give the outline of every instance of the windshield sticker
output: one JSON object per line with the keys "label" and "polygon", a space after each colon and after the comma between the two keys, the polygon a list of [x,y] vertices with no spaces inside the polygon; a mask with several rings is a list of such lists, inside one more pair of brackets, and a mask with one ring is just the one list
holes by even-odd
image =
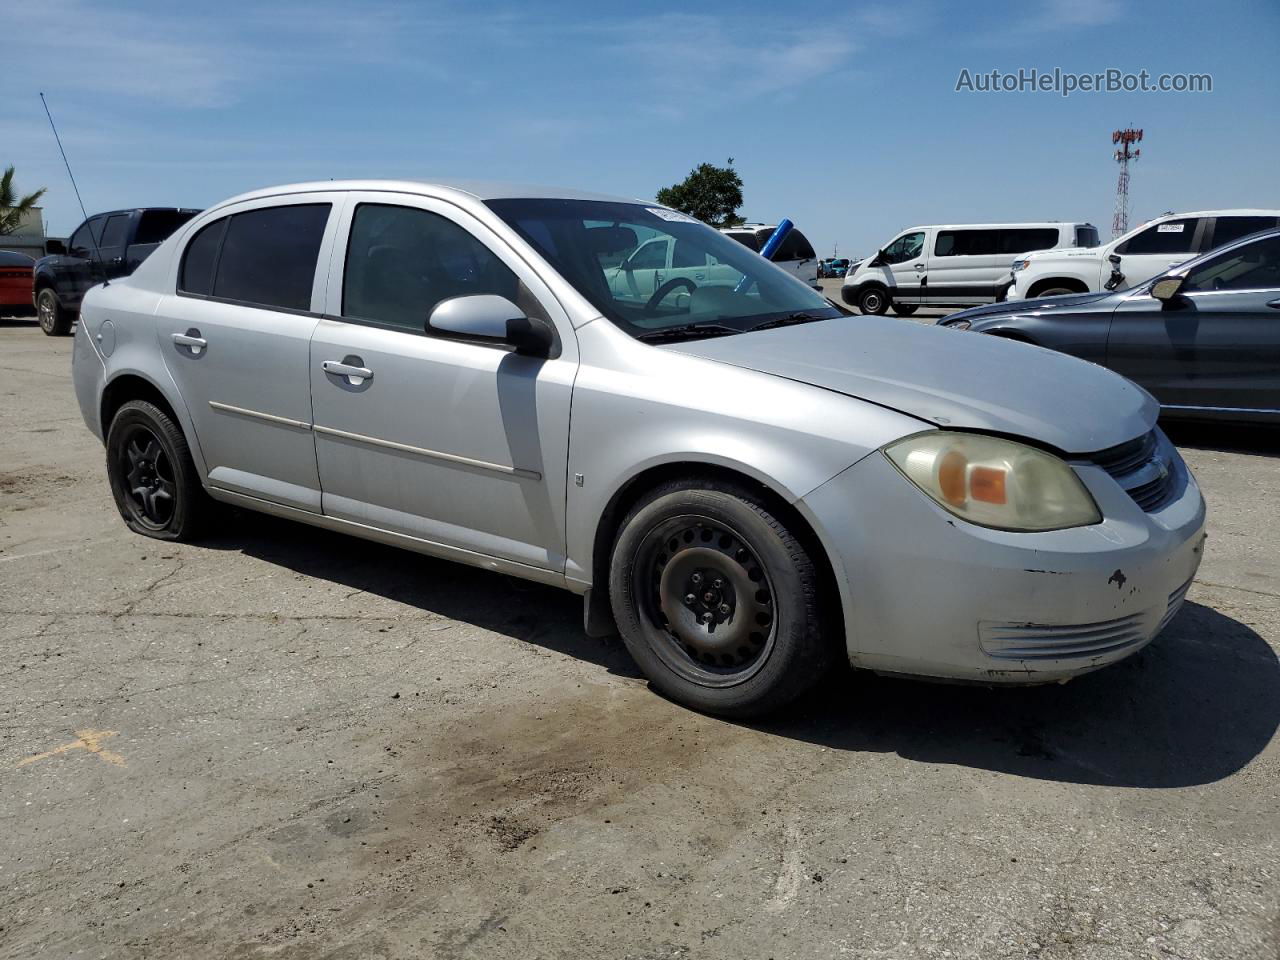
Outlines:
{"label": "windshield sticker", "polygon": [[1159,225],[1157,229],[1157,233],[1182,233],[1184,230],[1185,224],[1181,223],[1168,223]]}
{"label": "windshield sticker", "polygon": [[694,218],[685,214],[673,210],[662,208],[644,208],[649,212],[665,221],[672,222],[679,222],[696,223],[701,222]]}

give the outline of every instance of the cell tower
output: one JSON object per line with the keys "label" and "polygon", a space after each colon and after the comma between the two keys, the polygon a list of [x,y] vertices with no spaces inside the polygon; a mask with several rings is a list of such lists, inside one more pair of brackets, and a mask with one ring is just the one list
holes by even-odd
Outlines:
{"label": "cell tower", "polygon": [[1113,218],[1112,231],[1113,238],[1118,237],[1128,231],[1129,199],[1129,164],[1131,160],[1137,160],[1141,152],[1138,148],[1131,149],[1133,145],[1143,139],[1143,129],[1126,128],[1112,133],[1112,142],[1119,145],[1114,152],[1114,159],[1121,166],[1117,185],[1115,210]]}

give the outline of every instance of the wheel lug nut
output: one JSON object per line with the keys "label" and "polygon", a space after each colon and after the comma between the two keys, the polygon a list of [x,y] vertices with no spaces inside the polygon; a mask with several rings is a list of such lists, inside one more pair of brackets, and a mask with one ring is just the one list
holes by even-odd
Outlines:
{"label": "wheel lug nut", "polygon": [[721,603],[719,607],[719,612],[724,615],[730,614],[730,608],[729,604],[725,603]]}
{"label": "wheel lug nut", "polygon": [[724,587],[724,582],[722,578],[716,578],[713,582],[713,586],[717,589]]}
{"label": "wheel lug nut", "polygon": [[701,584],[703,578],[701,573],[695,572],[691,577],[691,582],[695,585]]}
{"label": "wheel lug nut", "polygon": [[712,619],[712,615],[709,611],[701,615],[702,622],[709,623]]}
{"label": "wheel lug nut", "polygon": [[693,605],[696,601],[696,596],[691,593],[685,596],[685,600],[686,604]]}

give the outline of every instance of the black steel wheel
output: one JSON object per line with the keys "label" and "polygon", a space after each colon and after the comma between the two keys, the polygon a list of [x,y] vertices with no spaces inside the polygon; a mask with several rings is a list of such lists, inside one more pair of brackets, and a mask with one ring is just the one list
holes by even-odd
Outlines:
{"label": "black steel wheel", "polygon": [[817,570],[804,544],[774,515],[765,499],[752,490],[720,481],[678,481],[661,486],[637,503],[623,523],[613,549],[609,595],[624,643],[654,686],[673,699],[707,712],[743,717],[769,712],[786,704],[812,685],[832,661],[833,643],[824,633]]}
{"label": "black steel wheel", "polygon": [[111,489],[123,519],[133,531],[146,536],[167,540],[188,540],[194,537],[209,506],[181,430],[164,410],[147,401],[129,401],[120,407],[113,419],[107,437],[107,466]]}
{"label": "black steel wheel", "polygon": [[42,331],[48,336],[63,336],[70,332],[72,321],[71,314],[60,306],[56,294],[52,288],[44,287],[37,296],[37,316]]}

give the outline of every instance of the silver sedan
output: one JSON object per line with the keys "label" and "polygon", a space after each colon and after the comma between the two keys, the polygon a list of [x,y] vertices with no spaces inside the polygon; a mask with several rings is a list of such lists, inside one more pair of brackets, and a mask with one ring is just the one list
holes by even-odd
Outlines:
{"label": "silver sedan", "polygon": [[1206,510],[1195,480],[1156,424],[1157,405],[1145,391],[1103,368],[1035,347],[884,318],[846,316],[807,286],[727,236],[656,203],[531,188],[356,180],[258,190],[214,206],[184,225],[129,277],[89,291],[74,340],[74,382],[85,422],[105,442],[110,485],[124,521],[143,536],[189,541],[208,528],[216,500],[567,588],[585,596],[585,630],[620,634],[655,688],[695,708],[738,717],[779,708],[838,665],[983,683],[1061,681],[1137,652],[1174,616],[1199,563]]}

